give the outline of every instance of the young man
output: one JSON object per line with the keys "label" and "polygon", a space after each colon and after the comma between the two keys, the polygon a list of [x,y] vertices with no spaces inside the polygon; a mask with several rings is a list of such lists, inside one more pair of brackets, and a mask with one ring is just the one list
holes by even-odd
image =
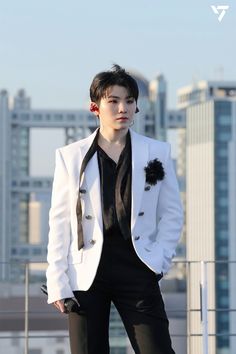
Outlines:
{"label": "young man", "polygon": [[49,236],[47,282],[49,296],[48,303],[53,303],[61,312],[65,312],[64,298],[74,298],[80,306],[81,313],[69,313],[69,329],[72,354],[109,354],[109,315],[111,302],[113,302],[121,317],[135,353],[144,354],[173,354],[168,327],[168,322],[158,281],[169,269],[183,225],[183,213],[178,186],[171,158],[170,144],[145,137],[130,130],[137,111],[138,89],[136,81],[123,69],[116,64],[111,71],[103,72],[96,75],[90,87],[91,109],[99,119],[100,127],[88,137],[57,150],[50,216],[50,231]]}

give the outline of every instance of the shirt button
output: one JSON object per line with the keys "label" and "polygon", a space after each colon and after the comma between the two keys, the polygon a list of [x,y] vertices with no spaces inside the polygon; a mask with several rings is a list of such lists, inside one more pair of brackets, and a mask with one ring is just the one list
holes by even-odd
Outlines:
{"label": "shirt button", "polygon": [[147,191],[148,191],[152,188],[150,186],[146,186],[144,190]]}
{"label": "shirt button", "polygon": [[144,214],[144,212],[140,212],[139,211],[138,216],[143,216]]}
{"label": "shirt button", "polygon": [[79,191],[81,194],[85,194],[87,192],[86,189],[79,189]]}
{"label": "shirt button", "polygon": [[94,245],[96,241],[97,240],[92,239],[88,242],[92,245]]}
{"label": "shirt button", "polygon": [[93,219],[92,218],[92,216],[90,215],[86,215],[85,218],[89,220]]}
{"label": "shirt button", "polygon": [[136,241],[140,239],[140,236],[135,236],[134,239]]}

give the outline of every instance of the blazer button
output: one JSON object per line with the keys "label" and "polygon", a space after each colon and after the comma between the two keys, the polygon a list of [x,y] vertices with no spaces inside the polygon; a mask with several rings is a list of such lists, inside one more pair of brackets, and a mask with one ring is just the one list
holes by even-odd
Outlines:
{"label": "blazer button", "polygon": [[135,236],[134,239],[136,241],[140,239],[140,236]]}
{"label": "blazer button", "polygon": [[86,215],[85,218],[89,220],[93,219],[92,218],[92,216],[90,215]]}
{"label": "blazer button", "polygon": [[151,186],[147,185],[149,186],[146,186],[144,190],[147,191],[149,191],[151,188]]}
{"label": "blazer button", "polygon": [[139,211],[138,216],[143,216],[144,214],[144,212],[140,212]]}
{"label": "blazer button", "polygon": [[81,194],[85,194],[87,192],[86,189],[79,189],[79,191]]}
{"label": "blazer button", "polygon": [[97,240],[92,239],[88,242],[93,245],[94,245],[96,241]]}

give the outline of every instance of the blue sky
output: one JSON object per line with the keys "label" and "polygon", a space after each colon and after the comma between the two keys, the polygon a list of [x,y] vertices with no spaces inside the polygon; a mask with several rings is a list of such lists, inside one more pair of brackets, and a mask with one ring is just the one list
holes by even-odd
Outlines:
{"label": "blue sky", "polygon": [[[0,88],[6,88],[12,96],[20,88],[24,87],[32,98],[34,108],[84,108],[88,100],[88,91],[93,76],[99,71],[109,69],[114,61],[128,69],[134,69],[150,80],[161,71],[168,81],[168,107],[175,107],[177,88],[199,79],[219,79],[219,66],[224,68],[224,79],[236,80],[236,48],[235,44],[236,2],[228,1],[217,3],[206,0],[191,1],[183,0],[178,1],[168,0],[164,1],[150,0],[128,1],[120,0],[115,2],[104,0],[98,2],[54,0],[10,0],[6,1],[0,0]],[[230,5],[230,7],[220,24],[210,5]]]}

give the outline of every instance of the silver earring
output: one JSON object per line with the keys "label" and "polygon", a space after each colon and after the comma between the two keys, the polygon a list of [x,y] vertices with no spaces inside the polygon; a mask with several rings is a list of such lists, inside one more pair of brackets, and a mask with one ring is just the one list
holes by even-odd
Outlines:
{"label": "silver earring", "polygon": [[131,124],[128,126],[130,127],[134,124],[134,120],[132,120]]}

